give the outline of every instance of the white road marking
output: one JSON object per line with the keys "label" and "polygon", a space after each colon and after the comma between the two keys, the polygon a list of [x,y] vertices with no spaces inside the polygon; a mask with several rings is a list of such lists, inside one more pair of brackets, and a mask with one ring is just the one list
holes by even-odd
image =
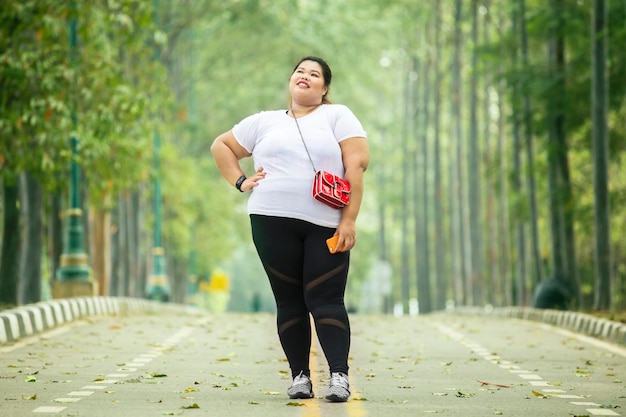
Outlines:
{"label": "white road marking", "polygon": [[33,412],[38,413],[58,413],[66,409],[68,407],[56,406],[42,406],[33,410]]}
{"label": "white road marking", "polygon": [[74,391],[67,394],[69,396],[89,396],[94,394],[94,391]]}
{"label": "white road marking", "polygon": [[62,398],[57,398],[53,400],[54,402],[65,403],[73,403],[77,402],[81,400],[81,398],[76,398],[60,397]]}
{"label": "white road marking", "polygon": [[604,416],[618,416],[621,415],[609,409],[587,409],[587,411],[593,415]]}
{"label": "white road marking", "polygon": [[[480,354],[486,360],[507,370],[523,379],[528,381],[531,386],[550,386],[549,381],[544,381],[541,376],[534,374],[515,365],[505,365],[504,363],[510,364],[511,362],[500,360],[499,356],[494,356],[490,353],[484,354],[489,351],[476,343],[470,341],[461,333],[445,325],[438,324],[439,331],[463,345],[472,349],[474,353]],[[573,338],[590,344],[621,356],[626,357],[626,349],[602,341],[544,324],[541,323],[537,325],[547,331],[559,333],[569,338]],[[619,416],[621,415],[610,409],[600,408],[592,408],[585,410],[595,416]],[[582,399],[586,397],[578,395],[559,394],[554,397],[565,399]],[[585,402],[570,402],[574,405],[585,406],[599,406],[598,404]],[[547,389],[543,392],[550,393],[563,393],[566,391],[554,389]]]}
{"label": "white road marking", "polygon": [[528,380],[540,380],[544,379],[540,376],[535,374],[519,374],[518,376],[523,379]]}
{"label": "white road marking", "polygon": [[[100,385],[89,385],[85,386],[79,391],[73,391],[67,394],[67,397],[57,398],[53,401],[61,403],[74,403],[80,401],[84,397],[91,396],[95,392],[91,390],[103,390],[110,384],[118,383],[118,379],[103,379],[92,383]],[[164,353],[152,350],[151,353],[142,354],[126,367],[119,368],[118,371],[125,372],[132,372],[145,365]],[[172,347],[193,332],[193,327],[185,327],[167,341],[176,341],[169,347]],[[68,407],[42,406],[33,410],[34,413],[60,413]],[[51,334],[56,336],[68,332],[72,326],[68,326],[47,333],[45,337],[51,337]],[[26,342],[20,342],[19,344],[13,345],[8,349],[0,350],[0,353],[10,351],[27,344]],[[123,378],[129,375],[126,373],[107,374],[106,378]],[[72,395],[74,398],[68,397]]]}

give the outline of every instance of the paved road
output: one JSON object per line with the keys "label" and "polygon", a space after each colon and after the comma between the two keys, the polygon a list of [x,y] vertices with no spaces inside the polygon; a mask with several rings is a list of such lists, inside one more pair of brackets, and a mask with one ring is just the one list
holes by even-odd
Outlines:
{"label": "paved road", "polygon": [[[626,349],[542,324],[514,319],[438,314],[430,316],[397,318],[353,315],[352,320],[351,383],[354,396],[348,403],[329,403],[322,399],[290,401],[285,393],[289,385],[288,368],[277,340],[273,315],[216,315],[181,309],[179,315],[168,311],[117,317],[107,316],[80,320],[0,348],[0,413],[1,417],[46,416],[132,417],[174,415],[192,416],[353,417],[369,416],[392,417],[439,415],[455,417],[512,416],[626,416]],[[312,359],[313,378],[317,396],[324,394],[327,374],[325,359],[316,346]]]}

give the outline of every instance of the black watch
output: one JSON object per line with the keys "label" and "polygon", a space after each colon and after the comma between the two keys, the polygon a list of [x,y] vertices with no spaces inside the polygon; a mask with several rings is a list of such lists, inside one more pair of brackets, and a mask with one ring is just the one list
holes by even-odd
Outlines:
{"label": "black watch", "polygon": [[245,175],[243,175],[239,177],[235,184],[235,186],[240,192],[244,192],[243,191],[241,188],[241,187],[243,183],[247,178]]}

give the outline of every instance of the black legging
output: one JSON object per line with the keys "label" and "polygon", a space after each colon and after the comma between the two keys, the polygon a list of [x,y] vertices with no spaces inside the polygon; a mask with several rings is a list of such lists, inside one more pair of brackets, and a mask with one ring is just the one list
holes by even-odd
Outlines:
{"label": "black legging", "polygon": [[348,372],[348,356],[350,345],[350,326],[344,302],[349,263],[349,252],[329,253],[325,240],[334,234],[335,229],[319,226],[305,221],[287,218],[257,215],[251,215],[252,237],[261,261],[268,276],[277,306],[277,323],[279,338],[294,377],[301,372],[310,376],[309,359],[311,344],[311,331],[309,313],[313,316],[319,341],[326,357],[331,372]]}

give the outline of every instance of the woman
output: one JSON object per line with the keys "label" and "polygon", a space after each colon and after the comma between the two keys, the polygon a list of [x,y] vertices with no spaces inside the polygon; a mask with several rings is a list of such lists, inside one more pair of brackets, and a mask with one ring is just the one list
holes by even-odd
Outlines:
{"label": "woman", "polygon": [[[314,397],[310,374],[309,361],[311,342],[310,313],[314,320],[318,337],[330,368],[330,383],[326,399],[340,402],[347,401],[350,395],[348,380],[348,356],[350,344],[350,329],[344,299],[349,263],[349,252],[356,244],[356,221],[363,195],[363,176],[370,160],[366,134],[360,122],[346,106],[333,104],[327,98],[332,76],[330,68],[323,59],[309,56],[301,59],[295,67],[289,81],[290,109],[257,113],[244,119],[230,130],[217,137],[210,149],[222,175],[241,192],[251,191],[248,202],[253,241],[270,282],[277,306],[277,324],[280,341],[290,366],[293,380],[287,396],[301,399]],[[351,186],[350,204],[341,209],[335,209],[313,199],[311,192],[315,169],[323,169],[347,179]],[[255,172],[247,178],[240,166],[239,159],[253,156]],[[329,252],[325,241],[334,235],[339,238],[334,253]]]}

